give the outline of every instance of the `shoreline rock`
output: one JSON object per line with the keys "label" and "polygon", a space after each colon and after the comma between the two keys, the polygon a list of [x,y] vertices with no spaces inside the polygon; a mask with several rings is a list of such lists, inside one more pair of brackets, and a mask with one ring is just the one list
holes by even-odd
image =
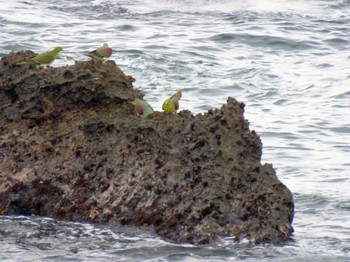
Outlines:
{"label": "shoreline rock", "polygon": [[161,236],[174,241],[201,244],[211,243],[222,237],[232,237],[237,240],[246,238],[255,243],[281,243],[288,240],[293,231],[292,224],[294,209],[292,194],[278,179],[271,164],[261,164],[262,144],[257,134],[249,129],[248,121],[244,119],[244,105],[231,98],[219,109],[213,109],[203,114],[193,115],[186,109],[176,114],[156,112],[147,119],[138,118],[129,102],[136,97],[143,98],[142,92],[132,87],[133,78],[124,74],[114,62],[77,61],[74,65],[54,68],[38,69],[31,64],[16,66],[18,62],[27,61],[36,54],[29,51],[11,53],[0,60],[0,214],[33,214],[53,217],[59,219],[109,223],[133,224],[155,232]]}

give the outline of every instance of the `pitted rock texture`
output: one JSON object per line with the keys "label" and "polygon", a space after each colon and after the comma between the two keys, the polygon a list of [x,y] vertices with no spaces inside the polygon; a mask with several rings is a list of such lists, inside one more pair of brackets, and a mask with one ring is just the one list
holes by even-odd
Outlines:
{"label": "pitted rock texture", "polygon": [[211,243],[223,237],[246,238],[255,243],[267,242],[280,243],[287,240],[293,231],[292,224],[294,209],[292,194],[278,179],[271,164],[261,164],[262,144],[257,134],[249,129],[249,124],[244,118],[244,104],[230,97],[221,109],[213,109],[203,114],[192,115],[190,111],[182,111],[176,114],[157,112],[145,119],[138,117],[129,101],[142,96],[141,92],[132,87],[133,78],[124,74],[112,60],[107,62],[81,61],[70,66],[42,69],[38,69],[31,63],[19,66],[15,63],[28,60],[36,54],[28,50],[10,54],[0,60],[0,214],[33,214],[54,217],[60,219],[108,223],[131,224],[153,230],[161,236],[175,241],[202,244]]}

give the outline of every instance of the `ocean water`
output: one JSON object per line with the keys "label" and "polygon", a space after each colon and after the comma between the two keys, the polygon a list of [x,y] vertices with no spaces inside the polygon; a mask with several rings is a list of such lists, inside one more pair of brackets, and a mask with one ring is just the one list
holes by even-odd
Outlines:
{"label": "ocean water", "polygon": [[65,49],[52,66],[60,66],[87,59],[83,54],[107,42],[114,50],[112,58],[124,72],[136,78],[135,86],[145,92],[145,99],[160,111],[163,100],[180,88],[184,94],[179,107],[197,114],[222,105],[230,95],[246,104],[245,116],[250,122],[250,128],[259,134],[264,145],[262,162],[273,163],[279,178],[293,192],[295,203],[294,235],[286,245],[251,245],[245,242],[235,243],[229,238],[213,245],[199,246],[173,243],[137,228],[58,221],[50,218],[15,216],[0,216],[0,261],[273,261],[350,261],[350,0],[235,0],[156,0],[134,1],[80,0],[73,1],[57,0],[0,0],[0,58],[13,50],[31,49],[36,52],[42,52],[60,45]]}

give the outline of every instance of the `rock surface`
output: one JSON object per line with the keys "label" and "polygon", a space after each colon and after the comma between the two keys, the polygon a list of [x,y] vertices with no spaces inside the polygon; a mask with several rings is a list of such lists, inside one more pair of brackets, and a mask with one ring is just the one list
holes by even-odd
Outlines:
{"label": "rock surface", "polygon": [[81,61],[70,66],[42,69],[38,69],[30,63],[18,67],[16,63],[28,60],[36,54],[28,50],[10,54],[0,60],[0,214],[33,214],[54,217],[60,219],[110,223],[132,224],[153,230],[161,236],[171,240],[199,244],[206,244],[227,236],[238,240],[246,238],[255,243],[267,242],[280,243],[288,239],[293,231],[292,224],[294,209],[292,194],[277,178],[271,164],[261,164],[262,144],[257,134],[249,129],[248,123],[243,117],[244,105],[231,97],[221,109],[214,109],[202,114],[193,115],[187,110],[176,114],[157,112],[145,120],[135,115],[133,105],[127,102],[137,97],[142,97],[142,93],[132,87],[133,78],[124,74],[112,60],[107,62]]}

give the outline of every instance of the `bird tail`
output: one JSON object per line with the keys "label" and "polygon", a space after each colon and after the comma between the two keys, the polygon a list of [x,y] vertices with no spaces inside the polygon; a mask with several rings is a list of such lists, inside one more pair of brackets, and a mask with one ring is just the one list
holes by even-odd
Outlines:
{"label": "bird tail", "polygon": [[84,55],[89,57],[95,60],[103,60],[101,58],[93,54],[89,53],[85,54]]}
{"label": "bird tail", "polygon": [[172,101],[177,102],[181,99],[182,95],[182,93],[180,90],[178,91],[170,98]]}
{"label": "bird tail", "polygon": [[19,66],[20,66],[28,64],[28,62],[24,61],[20,62],[18,62],[14,65]]}

